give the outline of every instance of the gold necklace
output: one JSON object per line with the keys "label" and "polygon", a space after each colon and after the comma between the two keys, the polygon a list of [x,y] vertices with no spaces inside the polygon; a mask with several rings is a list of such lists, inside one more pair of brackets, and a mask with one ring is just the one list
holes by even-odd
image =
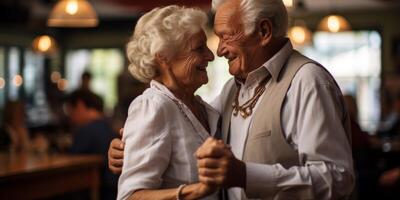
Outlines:
{"label": "gold necklace", "polygon": [[236,116],[237,116],[239,112],[241,116],[245,119],[253,113],[253,109],[256,104],[258,100],[266,89],[265,86],[268,80],[268,75],[267,77],[263,79],[255,89],[254,92],[253,97],[252,97],[247,101],[241,105],[239,105],[239,100],[238,100],[241,87],[241,85],[238,86],[238,89],[235,96],[235,100],[232,104],[233,110],[233,115]]}

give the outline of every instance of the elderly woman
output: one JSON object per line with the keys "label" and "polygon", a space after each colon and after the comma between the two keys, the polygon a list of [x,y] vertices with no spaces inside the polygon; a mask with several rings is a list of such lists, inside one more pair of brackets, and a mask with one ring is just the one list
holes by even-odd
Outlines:
{"label": "elderly woman", "polygon": [[125,153],[123,165],[118,187],[118,199],[197,199],[201,198],[212,199],[217,199],[214,188],[198,181],[197,165],[194,153],[207,137],[212,136],[216,133],[219,114],[199,98],[193,94],[200,86],[208,82],[206,69],[208,62],[214,59],[213,54],[206,45],[206,36],[204,30],[208,17],[200,10],[175,6],[169,6],[162,8],[156,8],[142,16],[138,22],[132,37],[127,46],[127,55],[130,62],[129,69],[133,76],[143,82],[150,83],[150,88],[132,102],[129,108],[129,113],[124,127],[123,140],[125,144]]}

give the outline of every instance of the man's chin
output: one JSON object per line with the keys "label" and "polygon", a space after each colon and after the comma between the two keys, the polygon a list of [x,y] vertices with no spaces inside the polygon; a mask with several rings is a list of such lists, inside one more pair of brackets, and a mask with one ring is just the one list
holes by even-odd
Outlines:
{"label": "man's chin", "polygon": [[236,76],[235,77],[240,75],[240,70],[238,70],[238,67],[234,66],[229,66],[229,72],[232,76]]}

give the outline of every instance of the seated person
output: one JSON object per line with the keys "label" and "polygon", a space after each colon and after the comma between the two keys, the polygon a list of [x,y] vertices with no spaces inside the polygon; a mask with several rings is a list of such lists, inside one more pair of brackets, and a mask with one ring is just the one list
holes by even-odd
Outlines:
{"label": "seated person", "polygon": [[49,146],[48,140],[45,136],[41,134],[37,134],[31,139],[28,128],[26,126],[26,120],[25,105],[23,101],[19,100],[17,101],[10,101],[6,102],[4,110],[3,121],[2,126],[0,129],[0,151],[25,152],[29,151],[42,152],[46,152]]}
{"label": "seated person", "polygon": [[101,188],[101,195],[102,199],[115,199],[116,197],[118,177],[107,170],[107,157],[108,145],[117,134],[112,129],[110,125],[105,118],[103,114],[103,103],[100,97],[87,90],[77,90],[69,95],[66,101],[67,109],[67,113],[71,121],[75,126],[75,130],[73,136],[73,142],[69,153],[76,154],[97,154],[103,156],[103,164],[101,172],[101,179],[102,183]]}

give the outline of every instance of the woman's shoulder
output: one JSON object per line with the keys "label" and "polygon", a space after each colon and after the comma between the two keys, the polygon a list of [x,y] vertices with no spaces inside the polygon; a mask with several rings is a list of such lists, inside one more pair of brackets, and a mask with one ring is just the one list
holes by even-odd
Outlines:
{"label": "woman's shoulder", "polygon": [[130,110],[136,107],[146,107],[149,109],[160,111],[158,110],[164,110],[168,111],[173,105],[170,99],[156,89],[152,88],[147,88],[144,92],[133,100],[130,105],[129,110]]}

